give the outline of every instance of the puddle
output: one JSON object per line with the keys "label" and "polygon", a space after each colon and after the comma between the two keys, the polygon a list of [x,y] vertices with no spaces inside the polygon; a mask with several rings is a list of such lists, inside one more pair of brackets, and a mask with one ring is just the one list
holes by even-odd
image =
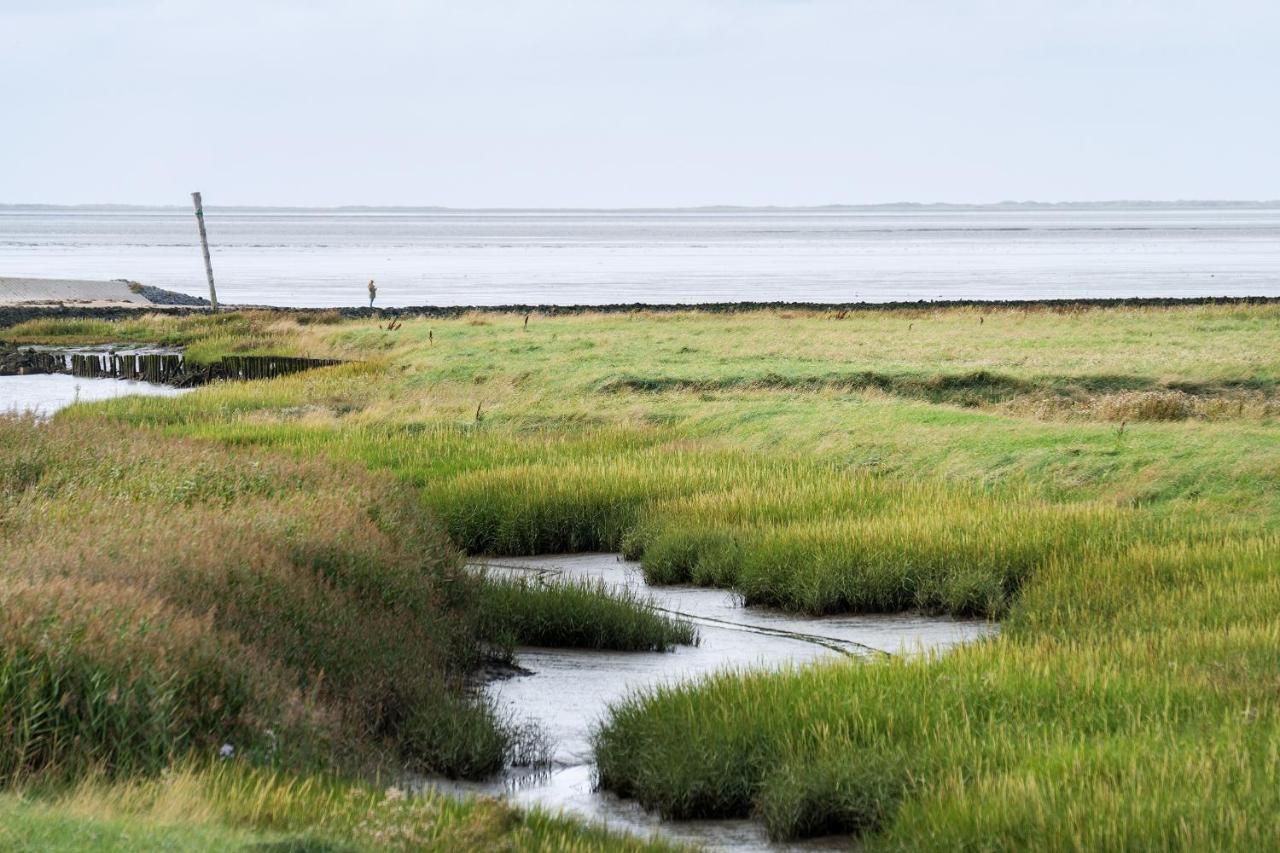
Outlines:
{"label": "puddle", "polygon": [[[431,782],[441,790],[502,796],[516,804],[566,812],[645,836],[655,834],[719,849],[738,850],[827,849],[822,840],[787,846],[771,844],[758,824],[748,821],[667,821],[609,793],[595,791],[589,737],[610,704],[643,687],[692,679],[723,669],[772,668],[840,658],[920,653],[971,641],[997,631],[992,623],[911,614],[805,617],[759,608],[743,608],[733,592],[689,587],[651,587],[645,584],[639,563],[625,562],[612,553],[528,558],[505,558],[476,563],[497,574],[599,579],[611,587],[631,589],[651,598],[657,606],[696,623],[702,643],[665,653],[627,653],[535,648],[520,648],[516,663],[533,673],[491,681],[485,689],[503,711],[519,722],[536,724],[553,739],[552,769],[539,773],[513,769],[504,777],[483,783]],[[847,848],[848,838],[841,838],[837,845]]]}
{"label": "puddle", "polygon": [[184,393],[189,390],[137,381],[99,378],[95,379],[76,377],[64,374],[30,374],[22,375],[0,376],[0,414],[14,415],[31,414],[41,418],[48,418],[58,410],[74,403],[106,399],[129,395],[146,395],[169,396]]}

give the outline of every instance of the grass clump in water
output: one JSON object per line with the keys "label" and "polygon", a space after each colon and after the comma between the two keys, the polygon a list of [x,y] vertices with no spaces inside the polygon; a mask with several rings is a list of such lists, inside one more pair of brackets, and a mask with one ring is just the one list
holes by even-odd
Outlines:
{"label": "grass clump in water", "polygon": [[625,651],[665,651],[677,646],[697,643],[697,632],[689,622],[660,613],[650,602],[630,591],[611,590],[598,580],[564,580],[542,581],[523,578],[501,578],[489,576],[480,591],[486,636],[506,639],[510,644]]}

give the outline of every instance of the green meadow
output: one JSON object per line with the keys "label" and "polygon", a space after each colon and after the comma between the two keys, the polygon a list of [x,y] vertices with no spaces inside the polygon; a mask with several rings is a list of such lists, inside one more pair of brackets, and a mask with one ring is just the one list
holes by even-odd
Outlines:
{"label": "green meadow", "polygon": [[[179,398],[127,398],[65,410],[49,426],[5,425],[0,534],[21,558],[6,561],[7,638],[0,688],[22,698],[0,769],[16,793],[1,806],[37,830],[75,784],[157,786],[165,768],[210,752],[229,730],[247,747],[244,761],[188,771],[216,805],[211,774],[315,771],[322,752],[345,781],[371,763],[478,776],[520,750],[520,736],[464,689],[466,672],[522,642],[652,650],[695,639],[687,627],[595,588],[530,589],[467,575],[459,553],[522,554],[618,549],[642,561],[650,581],[734,588],[746,602],[813,614],[915,610],[999,619],[1001,636],[940,656],[831,664],[778,673],[733,673],[640,694],[616,706],[594,738],[601,784],[672,817],[751,816],[779,839],[846,833],[870,848],[1279,848],[1280,733],[1274,661],[1280,658],[1280,430],[1280,307],[1238,305],[1151,308],[607,314],[406,318],[398,328],[322,314],[252,313],[123,321],[35,321],[0,332],[16,342],[150,341],[185,345],[195,359],[262,352],[346,359],[349,364],[270,381],[209,386]],[[109,688],[83,707],[58,708],[64,678],[91,685],[99,670],[137,696],[120,712]],[[326,628],[381,637],[367,662]],[[226,832],[277,831],[212,806]],[[71,812],[93,820],[153,823],[142,805],[130,813]],[[548,831],[545,817],[513,815],[503,832]],[[408,675],[402,665],[421,646],[440,666]],[[218,690],[217,714],[183,696]],[[149,620],[169,620],[159,637],[128,633]],[[247,531],[235,549],[210,548],[233,531]],[[271,566],[248,583],[246,564]],[[139,732],[129,747],[109,732]]]}

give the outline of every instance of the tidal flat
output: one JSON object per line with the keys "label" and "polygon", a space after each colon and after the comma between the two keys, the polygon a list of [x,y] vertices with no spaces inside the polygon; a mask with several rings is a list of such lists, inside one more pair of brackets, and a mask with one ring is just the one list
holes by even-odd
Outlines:
{"label": "tidal flat", "polygon": [[[179,397],[127,397],[67,407],[45,425],[11,420],[0,435],[6,603],[4,666],[7,808],[35,833],[49,821],[129,821],[165,833],[165,779],[183,779],[216,833],[300,833],[358,847],[638,847],[651,842],[496,803],[404,799],[415,815],[378,836],[368,821],[337,819],[318,791],[351,790],[397,815],[405,770],[483,779],[538,752],[475,686],[475,673],[530,644],[609,650],[676,647],[691,638],[651,603],[595,587],[577,595],[495,594],[463,566],[467,556],[622,551],[652,584],[724,589],[746,604],[803,617],[906,613],[999,622],[999,634],[937,654],[878,656],[778,669],[740,668],[638,690],[612,704],[589,740],[599,785],[668,819],[753,819],[776,842],[832,835],[873,849],[1274,847],[1280,726],[1272,669],[1280,647],[1280,490],[1276,490],[1280,306],[1173,306],[1142,308],[943,308],[881,312],[774,311],[545,315],[490,313],[389,322],[273,312],[85,321],[39,319],[1,330],[0,339],[26,344],[139,342],[184,347],[189,360],[253,353],[343,360],[344,364],[266,381],[214,383]],[[142,789],[130,811],[57,810],[88,787]],[[289,790],[289,804],[248,808],[228,790]],[[220,695],[215,712],[190,697]]]}

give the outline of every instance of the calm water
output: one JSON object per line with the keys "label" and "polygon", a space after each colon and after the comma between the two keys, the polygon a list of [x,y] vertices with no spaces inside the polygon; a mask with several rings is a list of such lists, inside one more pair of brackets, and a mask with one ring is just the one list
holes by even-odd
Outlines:
{"label": "calm water", "polygon": [[[380,305],[746,301],[877,301],[925,299],[1228,295],[1280,295],[1280,210],[1181,209],[1154,210],[817,211],[813,210],[590,212],[301,211],[215,210],[206,213],[220,298],[229,303],[329,306],[364,304],[368,278],[377,279]],[[119,212],[53,211],[0,209],[0,276],[125,278],[193,294],[205,292],[193,215],[182,209]]]}
{"label": "calm water", "polygon": [[[524,648],[518,654],[518,663],[530,673],[493,681],[486,688],[501,712],[518,721],[535,724],[553,740],[552,768],[542,774],[516,770],[486,783],[435,783],[447,790],[505,796],[519,804],[566,811],[642,835],[657,832],[686,841],[732,850],[770,850],[780,846],[769,844],[760,825],[749,821],[664,821],[633,803],[596,790],[589,737],[594,727],[603,719],[609,705],[634,691],[698,677],[729,668],[777,668],[817,662],[944,649],[996,632],[992,623],[908,614],[807,617],[743,605],[732,592],[692,587],[648,587],[637,563],[624,562],[610,553],[565,556],[502,559],[488,565],[491,572],[530,576],[587,578],[648,596],[660,607],[692,620],[700,632],[701,644],[667,653],[632,653]],[[813,849],[829,846],[820,841],[791,846]]]}
{"label": "calm water", "polygon": [[174,396],[190,390],[143,382],[100,378],[91,379],[59,374],[35,374],[18,376],[0,376],[0,415],[32,414],[45,419],[60,409],[78,402],[107,399],[130,395]]}

